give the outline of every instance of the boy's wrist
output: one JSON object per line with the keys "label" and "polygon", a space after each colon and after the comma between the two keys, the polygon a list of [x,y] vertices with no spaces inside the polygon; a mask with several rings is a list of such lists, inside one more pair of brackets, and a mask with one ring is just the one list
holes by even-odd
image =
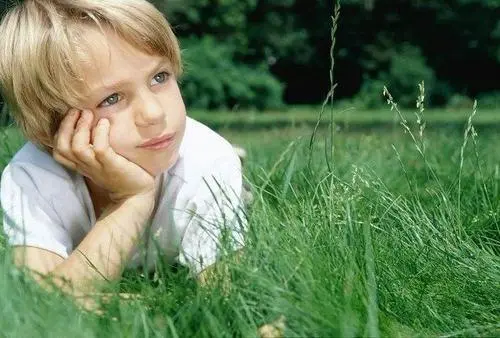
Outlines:
{"label": "boy's wrist", "polygon": [[145,207],[149,206],[153,207],[155,202],[157,192],[159,191],[162,181],[160,178],[156,178],[154,184],[151,188],[143,191],[128,195],[124,195],[120,196],[115,194],[110,194],[109,197],[113,204],[115,205],[124,203],[136,205],[136,204],[140,207]]}
{"label": "boy's wrist", "polygon": [[130,216],[144,218],[149,218],[154,210],[155,200],[155,196],[154,192],[143,193],[130,196],[121,199],[113,200],[110,206],[109,210],[124,208],[134,213]]}
{"label": "boy's wrist", "polygon": [[125,208],[126,210],[135,212],[134,213],[133,217],[138,216],[142,218],[149,218],[153,212],[155,207],[157,194],[162,186],[162,180],[159,176],[155,181],[154,187],[148,190],[138,193],[132,195],[124,196],[117,196],[109,195],[110,200],[110,204],[108,210],[111,210],[119,208]]}
{"label": "boy's wrist", "polygon": [[145,209],[149,209],[153,210],[155,202],[155,192],[153,189],[152,191],[144,193],[134,195],[127,198],[124,201],[127,205],[138,208],[142,210]]}

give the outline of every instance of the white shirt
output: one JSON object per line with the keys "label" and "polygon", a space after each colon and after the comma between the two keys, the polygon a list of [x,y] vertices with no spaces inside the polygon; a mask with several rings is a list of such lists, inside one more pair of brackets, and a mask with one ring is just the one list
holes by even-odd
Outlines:
{"label": "white shirt", "polygon": [[[199,122],[188,118],[184,138],[179,149],[179,159],[169,170],[164,172],[159,200],[151,224],[141,245],[148,250],[136,250],[129,266],[145,265],[152,270],[159,255],[168,262],[179,261],[190,266],[197,274],[215,262],[221,247],[221,238],[227,238],[234,249],[242,247],[245,224],[243,206],[241,201],[242,183],[241,163],[231,145],[219,135]],[[1,201],[4,214],[4,230],[10,244],[14,246],[32,246],[51,251],[66,259],[96,223],[93,205],[86,185],[82,176],[65,168],[53,159],[50,155],[28,142],[13,158],[2,174],[1,187]]]}

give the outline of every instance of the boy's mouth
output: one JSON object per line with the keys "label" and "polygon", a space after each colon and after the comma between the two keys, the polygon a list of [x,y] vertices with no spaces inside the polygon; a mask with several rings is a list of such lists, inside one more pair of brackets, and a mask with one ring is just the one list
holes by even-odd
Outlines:
{"label": "boy's mouth", "polygon": [[155,150],[164,148],[171,144],[174,139],[176,134],[174,133],[168,133],[170,134],[165,134],[161,136],[153,138],[145,142],[138,147],[140,148],[151,149]]}

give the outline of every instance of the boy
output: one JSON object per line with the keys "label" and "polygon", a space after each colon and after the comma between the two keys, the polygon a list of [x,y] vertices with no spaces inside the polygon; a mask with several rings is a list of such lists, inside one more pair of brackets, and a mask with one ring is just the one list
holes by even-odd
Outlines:
{"label": "boy", "polygon": [[145,0],[26,0],[7,12],[0,27],[0,86],[18,124],[29,142],[17,153],[2,174],[1,199],[4,216],[4,230],[13,249],[15,262],[45,276],[57,277],[54,282],[68,281],[75,289],[88,289],[92,281],[118,279],[125,266],[145,265],[153,270],[157,258],[188,265],[200,278],[216,260],[223,235],[227,233],[233,246],[242,248],[243,216],[241,204],[242,180],[240,160],[228,142],[205,126],[187,117],[177,81],[181,73],[181,61],[178,43],[168,23],[161,13]]}

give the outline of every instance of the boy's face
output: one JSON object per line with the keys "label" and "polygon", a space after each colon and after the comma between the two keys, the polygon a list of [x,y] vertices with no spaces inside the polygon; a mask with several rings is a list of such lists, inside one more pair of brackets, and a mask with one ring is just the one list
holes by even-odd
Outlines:
{"label": "boy's face", "polygon": [[[168,60],[162,57],[149,55],[133,47],[112,33],[108,33],[104,36],[96,30],[89,30],[87,35],[89,60],[84,63],[84,80],[89,89],[85,96],[81,108],[90,109],[94,115],[93,128],[102,117],[110,120],[110,146],[119,154],[142,167],[151,174],[156,176],[174,164],[178,157],[178,151],[185,131],[186,113],[183,100]],[[167,136],[167,141],[151,146],[144,145],[149,141]]]}

